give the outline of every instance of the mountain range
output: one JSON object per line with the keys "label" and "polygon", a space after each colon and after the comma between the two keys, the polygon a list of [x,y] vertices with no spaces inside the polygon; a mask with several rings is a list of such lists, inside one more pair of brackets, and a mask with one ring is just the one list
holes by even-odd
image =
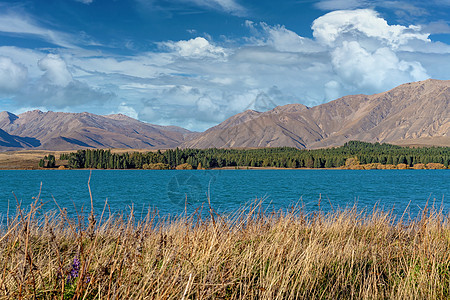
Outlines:
{"label": "mountain range", "polygon": [[196,148],[263,147],[287,146],[301,148],[319,148],[341,145],[350,140],[357,140],[369,142],[385,142],[403,144],[425,143],[450,145],[450,81],[430,80],[404,84],[384,93],[372,95],[356,95],[346,96],[330,102],[310,108],[300,104],[285,105],[266,112],[259,112],[248,110],[232,117],[220,124],[209,129],[196,138],[185,142],[184,147]]}
{"label": "mountain range", "polygon": [[18,149],[72,150],[86,148],[117,148],[152,149],[173,148],[179,146],[191,132],[182,128],[174,126],[162,126],[147,124],[121,114],[103,116],[87,113],[42,112],[38,110],[34,110],[17,115],[4,111],[0,113],[0,147],[7,150]]}
{"label": "mountain range", "polygon": [[404,84],[386,92],[372,95],[351,95],[314,107],[308,107],[299,103],[281,106],[265,112],[250,110],[234,115],[223,122],[201,133],[192,132],[176,126],[163,126],[148,124],[120,114],[103,116],[87,113],[70,113],[31,111],[17,115],[4,111],[0,113],[0,150],[28,149],[71,150],[86,148],[119,148],[142,149],[193,148],[244,148],[289,146],[304,149],[310,149],[342,145],[351,140],[409,145],[439,145],[450,146],[450,80],[430,80]]}

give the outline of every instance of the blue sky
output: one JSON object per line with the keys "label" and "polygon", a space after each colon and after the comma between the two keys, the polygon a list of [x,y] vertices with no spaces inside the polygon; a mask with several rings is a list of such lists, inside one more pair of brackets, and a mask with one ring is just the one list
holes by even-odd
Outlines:
{"label": "blue sky", "polygon": [[80,0],[0,1],[0,109],[18,113],[33,109],[104,114],[122,113],[149,123],[180,126],[193,130],[203,130],[247,109],[263,111],[279,105],[298,103],[313,106],[350,94],[369,94],[381,92],[403,83],[431,78],[450,80],[450,0],[409,1],[397,0],[282,0],[278,1],[214,0]]}

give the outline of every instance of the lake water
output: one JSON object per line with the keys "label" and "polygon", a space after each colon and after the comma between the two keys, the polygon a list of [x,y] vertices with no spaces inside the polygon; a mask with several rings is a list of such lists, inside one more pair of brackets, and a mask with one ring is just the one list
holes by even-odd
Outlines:
{"label": "lake water", "polygon": [[[232,212],[256,199],[264,199],[264,205],[271,210],[287,209],[293,205],[302,205],[308,213],[319,209],[319,198],[322,210],[328,211],[332,209],[350,207],[356,203],[358,208],[370,210],[375,204],[386,210],[394,209],[394,213],[401,215],[406,208],[413,217],[428,203],[443,206],[445,214],[450,211],[450,170],[374,170],[368,171],[346,170],[209,170],[177,171],[125,170],[93,170],[90,182],[96,213],[100,213],[107,199],[112,212],[128,212],[133,205],[137,212],[150,207],[159,209],[160,215],[174,215],[183,213],[186,205],[190,212],[207,202],[207,195],[209,195],[212,207],[219,212]],[[42,183],[40,198],[46,203],[44,208],[49,210],[55,208],[52,198],[72,213],[84,206],[85,211],[90,209],[90,199],[88,187],[90,170],[15,170],[13,171],[0,171],[0,214],[4,217],[7,211],[13,212],[16,205],[14,193],[23,206],[29,205],[38,194]]]}

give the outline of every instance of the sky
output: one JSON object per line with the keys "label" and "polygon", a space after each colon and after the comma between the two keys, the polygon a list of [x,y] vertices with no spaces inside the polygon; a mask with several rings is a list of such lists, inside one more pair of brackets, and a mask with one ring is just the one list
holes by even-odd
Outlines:
{"label": "sky", "polygon": [[201,132],[235,114],[250,109],[265,111],[280,105],[301,103],[311,107],[351,94],[372,94],[382,92],[404,83],[428,79],[450,79],[450,0],[374,0],[252,0],[80,0],[0,1],[0,111],[6,110],[17,114],[34,109],[69,112],[88,112],[103,115],[121,113],[148,123],[163,125],[175,125]]}

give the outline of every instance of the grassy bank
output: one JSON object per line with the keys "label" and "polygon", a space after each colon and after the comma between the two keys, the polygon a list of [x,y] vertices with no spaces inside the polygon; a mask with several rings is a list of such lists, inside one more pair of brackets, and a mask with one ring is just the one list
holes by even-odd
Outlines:
{"label": "grassy bank", "polygon": [[[0,170],[30,170],[39,169],[39,162],[44,156],[53,155],[56,157],[56,166],[62,166],[68,161],[63,161],[59,160],[60,155],[65,153],[68,151],[60,151],[38,150],[22,150],[20,151],[10,151],[0,152]],[[127,152],[131,149],[112,149],[111,153],[122,154]],[[139,153],[152,151],[147,149],[133,149],[133,152]]]}
{"label": "grassy bank", "polygon": [[264,212],[261,205],[255,204],[230,216],[218,216],[211,210],[209,217],[189,216],[155,222],[151,211],[143,222],[134,221],[132,215],[126,218],[109,216],[100,212],[96,215],[91,214],[87,219],[69,220],[64,210],[52,215],[41,215],[37,206],[16,213],[0,231],[0,298],[106,299],[253,299],[361,298],[366,299],[389,298],[399,299],[416,298],[448,299],[450,295],[450,229],[448,217],[435,210],[425,210],[421,216],[407,222],[394,218],[389,212],[377,211],[369,216],[354,209],[325,214],[305,215],[297,208],[287,212]]}

